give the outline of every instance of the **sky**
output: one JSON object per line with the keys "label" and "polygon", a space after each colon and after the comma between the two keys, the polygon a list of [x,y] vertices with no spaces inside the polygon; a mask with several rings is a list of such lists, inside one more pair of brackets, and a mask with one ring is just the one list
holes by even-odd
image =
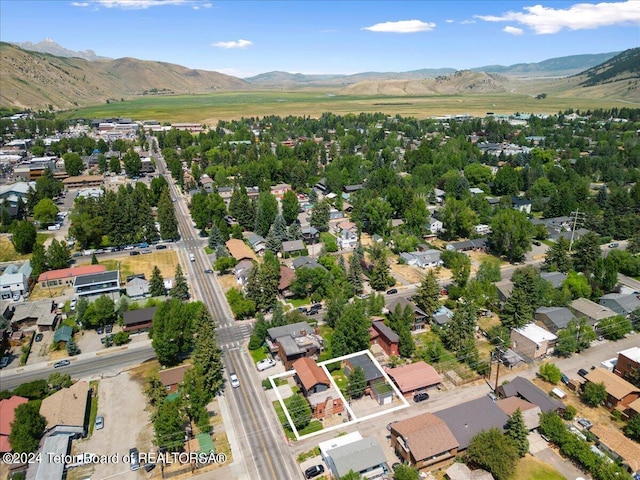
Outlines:
{"label": "sky", "polygon": [[46,1],[0,0],[0,40],[10,42],[37,42],[49,38],[66,48],[77,51],[91,49],[98,55],[114,58],[129,57],[173,63],[196,69],[213,70],[242,78],[271,71],[311,74],[349,74],[363,72],[399,72],[430,68],[464,69],[489,65],[506,65],[535,62],[562,56],[614,52],[640,46],[640,0],[614,1],[463,1],[393,1],[291,0],[287,1],[183,0],[50,0]]}

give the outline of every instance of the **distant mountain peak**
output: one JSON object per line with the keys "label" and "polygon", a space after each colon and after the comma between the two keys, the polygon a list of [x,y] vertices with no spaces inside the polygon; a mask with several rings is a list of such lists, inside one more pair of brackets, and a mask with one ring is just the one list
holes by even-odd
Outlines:
{"label": "distant mountain peak", "polygon": [[54,55],[60,57],[69,58],[78,57],[89,61],[106,60],[110,60],[110,58],[99,56],[92,50],[88,49],[81,51],[74,51],[66,48],[57,43],[52,39],[48,37],[38,43],[28,42],[16,42],[15,45],[25,50]]}

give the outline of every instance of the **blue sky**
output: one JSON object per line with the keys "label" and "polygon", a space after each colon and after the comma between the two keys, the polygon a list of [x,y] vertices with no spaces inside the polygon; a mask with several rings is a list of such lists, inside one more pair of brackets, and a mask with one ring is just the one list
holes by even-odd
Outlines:
{"label": "blue sky", "polygon": [[111,0],[40,1],[0,0],[0,40],[9,42],[40,41],[47,37],[71,50],[92,49],[99,55],[115,58],[128,57],[169,62],[244,77],[274,70],[304,73],[353,73],[369,71],[401,71],[447,67],[461,69],[494,64],[508,65],[576,54],[613,52],[640,46],[640,1],[504,1],[321,1]]}

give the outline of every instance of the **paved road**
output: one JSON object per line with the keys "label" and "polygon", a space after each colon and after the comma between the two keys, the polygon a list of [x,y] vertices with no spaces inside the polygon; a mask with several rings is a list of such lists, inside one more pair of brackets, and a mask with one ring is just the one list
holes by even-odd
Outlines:
{"label": "paved road", "polygon": [[[244,346],[251,332],[251,325],[246,322],[235,322],[220,286],[215,275],[204,273],[205,269],[211,268],[211,262],[203,250],[206,240],[199,237],[193,227],[186,201],[166,173],[172,197],[176,199],[175,204],[181,238],[177,245],[187,267],[186,272],[193,289],[193,297],[202,301],[208,306],[216,325],[217,342],[223,353],[223,360],[227,373],[235,372],[240,380],[240,388],[231,388],[229,382],[219,401],[229,413],[229,418],[222,417],[231,445],[234,462],[229,469],[211,474],[213,478],[263,479],[274,480],[301,478],[302,474],[291,453],[276,415],[263,390],[253,361]],[[160,172],[167,171],[163,161],[159,159]],[[188,261],[191,253],[195,261]]]}

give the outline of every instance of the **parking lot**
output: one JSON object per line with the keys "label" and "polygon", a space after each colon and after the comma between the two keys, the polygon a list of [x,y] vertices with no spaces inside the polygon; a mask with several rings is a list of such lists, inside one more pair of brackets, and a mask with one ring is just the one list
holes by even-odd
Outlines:
{"label": "parking lot", "polygon": [[131,378],[129,373],[125,372],[114,377],[101,380],[98,389],[98,409],[97,414],[104,416],[104,428],[100,430],[94,430],[91,436],[86,439],[73,442],[72,454],[87,453],[93,453],[99,455],[111,455],[117,453],[119,461],[115,463],[95,464],[78,467],[70,470],[68,476],[70,480],[90,478],[98,478],[102,479],[117,476],[122,479],[132,479],[148,475],[142,468],[135,472],[130,470],[130,465],[122,463],[122,456],[128,454],[130,448],[137,447],[140,452],[152,452],[152,444],[153,432],[150,422],[149,412],[145,411],[146,400],[139,384]]}

